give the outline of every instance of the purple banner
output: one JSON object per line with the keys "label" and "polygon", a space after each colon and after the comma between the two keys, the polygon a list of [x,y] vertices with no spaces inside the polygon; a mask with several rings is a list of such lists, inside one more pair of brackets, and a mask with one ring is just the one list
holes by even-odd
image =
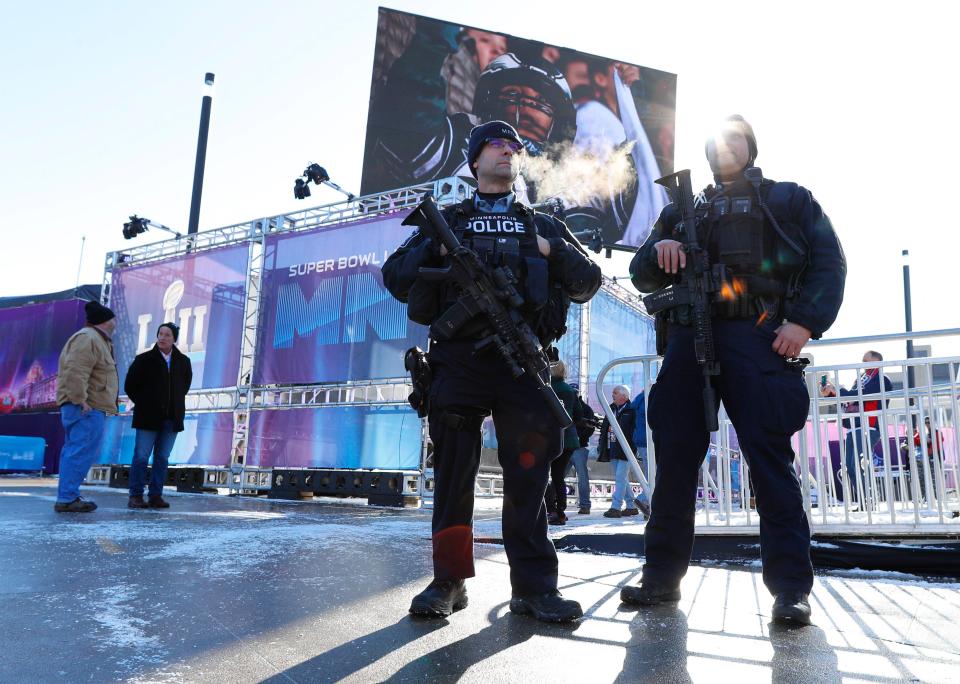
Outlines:
{"label": "purple banner", "polygon": [[59,354],[67,339],[84,324],[83,300],[66,300],[0,310],[0,326],[4,341],[0,348],[0,414],[55,408],[56,382]]}
{"label": "purple banner", "polygon": [[164,262],[114,271],[111,305],[118,317],[118,327],[114,338],[121,389],[129,366],[135,355],[153,347],[157,328],[162,322],[173,321],[181,327],[177,347],[191,359],[193,370],[193,389],[236,386],[237,381],[242,333],[248,247],[244,244],[169,260]]}
{"label": "purple banner", "polygon": [[[233,412],[186,414],[184,422],[184,431],[178,434],[169,461],[171,465],[191,464],[196,465],[229,466],[233,432]],[[107,418],[100,455],[96,463],[129,465],[132,461],[136,432],[132,427],[132,415],[123,414]]]}
{"label": "purple banner", "polygon": [[404,406],[334,406],[330,407],[283,410],[261,410],[251,412],[247,462],[249,466],[288,468],[309,467],[367,469],[419,469],[421,441],[421,422],[413,410]]}
{"label": "purple banner", "polygon": [[403,377],[407,374],[403,366],[403,352],[412,345],[426,345],[426,328],[407,320],[406,306],[395,300],[384,287],[380,270],[384,261],[412,231],[399,225],[408,211],[366,221],[304,233],[268,237],[266,243],[261,305],[261,319],[254,384],[316,383]]}

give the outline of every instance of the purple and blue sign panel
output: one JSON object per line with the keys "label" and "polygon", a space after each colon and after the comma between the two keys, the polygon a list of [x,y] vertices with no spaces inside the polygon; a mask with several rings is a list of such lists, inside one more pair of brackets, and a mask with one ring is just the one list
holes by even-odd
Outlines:
{"label": "purple and blue sign panel", "polygon": [[[184,431],[178,434],[169,462],[173,465],[229,466],[232,446],[233,430],[233,412],[187,413],[184,420]],[[136,432],[132,427],[132,414],[123,414],[107,418],[105,432],[97,463],[130,465],[132,461]]]}
{"label": "purple and blue sign panel", "polygon": [[383,285],[380,269],[385,260],[412,231],[399,225],[409,211],[360,222],[304,233],[269,237],[266,241],[262,289],[260,329],[253,383],[257,385],[337,382],[404,377],[403,353],[413,345],[426,346],[427,329],[408,320],[406,306],[393,298]]}
{"label": "purple and blue sign panel", "polygon": [[250,419],[247,464],[256,467],[294,468],[332,468],[406,470],[419,468],[421,448],[421,421],[411,408],[404,406],[332,406],[317,408],[302,408],[286,410],[261,410],[251,412]]}
{"label": "purple and blue sign panel", "polygon": [[0,327],[4,341],[0,348],[0,414],[19,412],[48,410],[56,407],[56,379],[59,355],[67,339],[85,323],[84,301],[73,299],[5,309],[0,309]]}
{"label": "purple and blue sign panel", "polygon": [[114,338],[121,389],[128,369],[136,355],[151,348],[155,342],[156,330],[161,323],[171,321],[180,326],[178,348],[191,359],[193,371],[193,389],[236,386],[239,367],[249,247],[244,244],[209,251],[157,263],[113,271],[111,306],[118,315],[118,326]]}

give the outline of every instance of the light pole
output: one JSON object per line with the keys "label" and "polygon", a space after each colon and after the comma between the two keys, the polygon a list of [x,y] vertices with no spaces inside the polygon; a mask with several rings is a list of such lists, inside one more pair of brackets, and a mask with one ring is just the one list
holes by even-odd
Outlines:
{"label": "light pole", "polygon": [[205,164],[205,159],[212,102],[213,87],[215,75],[209,72],[205,75],[195,167],[191,205],[188,226],[188,235],[197,233],[198,229],[201,198]]}
{"label": "light pole", "polygon": [[[909,261],[909,249],[902,250],[903,268],[903,281],[904,301],[905,323],[905,331],[908,333],[912,332],[912,312]],[[915,385],[915,370],[913,366],[908,366],[907,371],[907,387],[912,389]],[[912,339],[907,339],[906,344],[906,352],[908,360],[914,357],[914,344]]]}

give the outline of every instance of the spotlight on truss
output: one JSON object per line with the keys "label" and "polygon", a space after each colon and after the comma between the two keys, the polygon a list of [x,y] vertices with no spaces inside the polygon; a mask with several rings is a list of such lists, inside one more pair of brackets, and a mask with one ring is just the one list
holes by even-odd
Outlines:
{"label": "spotlight on truss", "polygon": [[315,163],[310,163],[300,178],[295,181],[294,195],[296,199],[304,199],[311,195],[308,185],[311,181],[316,185],[324,184],[332,188],[345,195],[348,201],[352,201],[356,196],[352,193],[345,190],[337,184],[331,181],[328,173],[325,168]]}
{"label": "spotlight on truss", "polygon": [[125,222],[123,226],[123,235],[125,239],[132,239],[145,232],[151,227],[171,233],[177,238],[183,237],[180,233],[162,224],[154,223],[148,218],[131,215],[128,222]]}

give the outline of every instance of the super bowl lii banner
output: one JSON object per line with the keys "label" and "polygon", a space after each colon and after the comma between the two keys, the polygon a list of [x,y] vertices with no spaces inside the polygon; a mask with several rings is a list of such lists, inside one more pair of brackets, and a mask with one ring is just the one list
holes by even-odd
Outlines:
{"label": "super bowl lii banner", "polygon": [[239,367],[249,246],[242,244],[114,272],[110,304],[118,316],[118,326],[114,338],[121,389],[130,364],[135,356],[153,346],[158,326],[167,320],[181,327],[177,347],[192,360],[194,389],[236,386]]}
{"label": "super bowl lii banner", "polygon": [[260,329],[253,384],[319,383],[406,377],[402,355],[411,345],[426,346],[426,328],[408,320],[405,305],[394,299],[384,287],[380,270],[382,264],[412,230],[400,225],[407,211],[365,221],[300,233],[268,237],[266,242],[262,289]]}

